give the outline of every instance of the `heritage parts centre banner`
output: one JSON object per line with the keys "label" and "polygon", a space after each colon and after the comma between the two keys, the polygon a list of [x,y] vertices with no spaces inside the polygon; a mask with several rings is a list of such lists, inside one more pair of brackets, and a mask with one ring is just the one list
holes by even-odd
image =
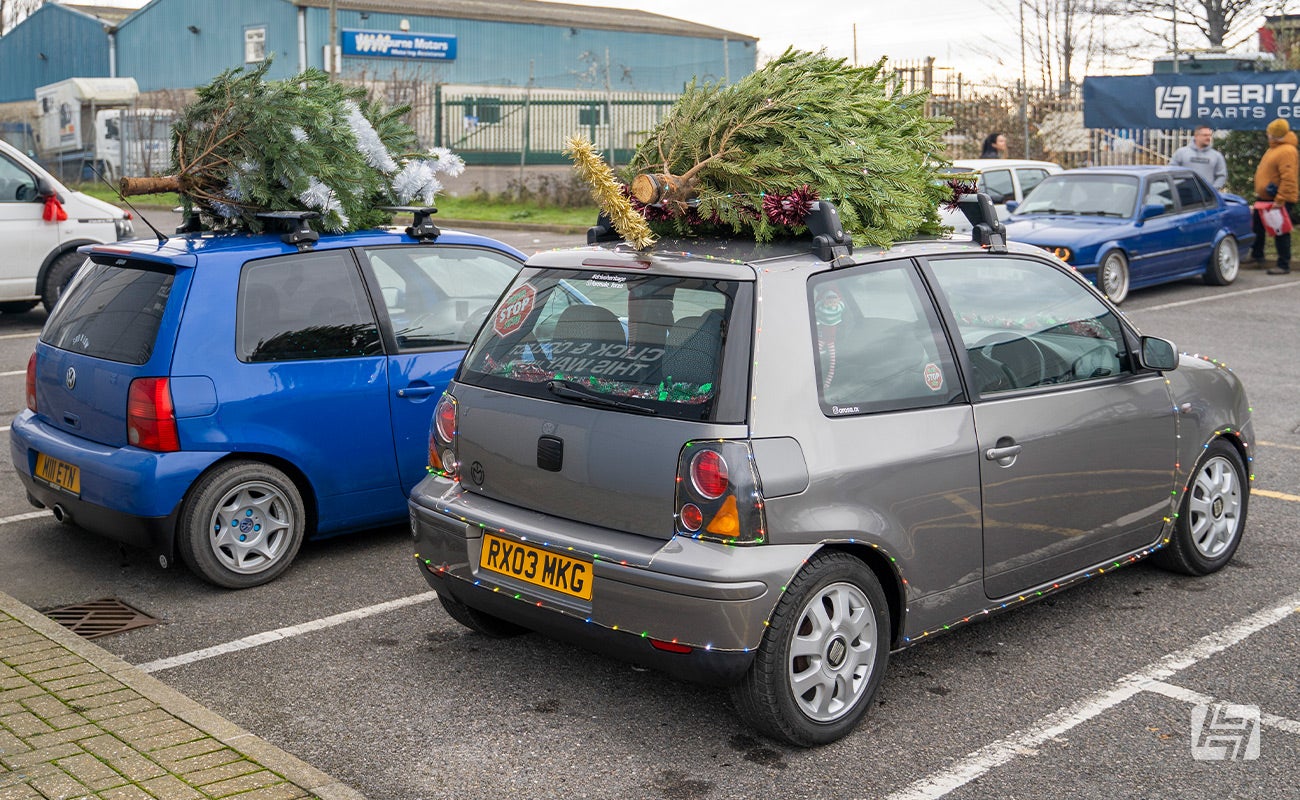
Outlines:
{"label": "heritage parts centre banner", "polygon": [[1263,130],[1269,121],[1278,118],[1291,119],[1293,129],[1300,118],[1300,71],[1234,72],[1197,76],[1170,74],[1113,77],[1086,77],[1083,84],[1084,126],[1090,128],[1189,129],[1203,123],[1222,130]]}

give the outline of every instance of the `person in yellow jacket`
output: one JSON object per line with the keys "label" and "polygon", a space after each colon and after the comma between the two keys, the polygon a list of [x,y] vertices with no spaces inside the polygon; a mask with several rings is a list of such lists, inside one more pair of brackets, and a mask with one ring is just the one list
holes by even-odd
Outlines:
{"label": "person in yellow jacket", "polygon": [[[1258,200],[1272,203],[1272,207],[1280,210],[1290,219],[1293,205],[1300,199],[1300,183],[1297,176],[1300,171],[1300,153],[1297,149],[1297,137],[1285,119],[1278,118],[1267,125],[1268,149],[1261,159],[1255,174],[1255,192]],[[1290,273],[1291,235],[1289,231],[1274,237],[1278,260],[1276,268],[1267,270],[1269,275],[1285,275]],[[1264,255],[1265,229],[1257,210],[1252,210],[1252,220],[1255,236],[1251,256],[1257,262],[1262,261]]]}

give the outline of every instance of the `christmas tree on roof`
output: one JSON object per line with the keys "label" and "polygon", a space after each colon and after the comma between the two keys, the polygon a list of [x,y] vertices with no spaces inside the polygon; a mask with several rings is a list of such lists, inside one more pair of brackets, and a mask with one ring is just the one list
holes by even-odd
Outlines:
{"label": "christmas tree on roof", "polygon": [[[927,93],[904,91],[899,80],[885,71],[884,60],[863,68],[817,53],[787,50],[782,56],[730,86],[692,83],[636,152],[620,183],[589,162],[595,151],[573,139],[568,149],[592,184],[595,196],[622,236],[642,248],[657,234],[689,235],[709,231],[751,234],[760,241],[802,231],[810,200],[827,199],[836,203],[845,229],[860,243],[883,245],[921,233],[939,232],[936,207],[952,198],[937,169],[946,159],[941,135],[951,124],[949,119],[924,116]],[[641,218],[650,228],[640,232],[629,214]]]}

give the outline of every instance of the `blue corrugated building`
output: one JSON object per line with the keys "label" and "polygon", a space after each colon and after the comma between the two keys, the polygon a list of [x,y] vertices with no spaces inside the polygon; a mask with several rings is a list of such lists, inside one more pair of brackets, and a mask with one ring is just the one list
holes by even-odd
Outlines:
{"label": "blue corrugated building", "polygon": [[341,53],[337,71],[342,78],[404,76],[434,83],[636,92],[677,92],[694,77],[709,81],[738,79],[756,68],[757,44],[755,37],[641,11],[512,0],[337,0],[332,37],[329,0],[154,0],[136,11],[48,3],[0,39],[0,103],[32,100],[36,87],[71,77],[134,77],[142,91],[195,88],[226,69],[273,60],[271,78],[285,78],[306,67],[328,68],[329,42]]}

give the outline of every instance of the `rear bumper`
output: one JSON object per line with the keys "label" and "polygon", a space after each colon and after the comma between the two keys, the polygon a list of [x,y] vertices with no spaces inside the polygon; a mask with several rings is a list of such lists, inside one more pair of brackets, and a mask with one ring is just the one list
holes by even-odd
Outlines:
{"label": "rear bumper", "polygon": [[[22,411],[12,422],[10,441],[12,464],[28,493],[48,508],[61,504],[77,526],[112,539],[148,549],[174,559],[175,524],[181,502],[198,475],[225,454],[218,452],[157,453],[130,447],[115,448],[82,439],[45,424],[29,410]],[[79,496],[34,479],[33,474],[38,452],[77,467],[81,475]]]}
{"label": "rear bumper", "polygon": [[[417,560],[428,585],[470,607],[611,656],[640,663],[686,679],[715,684],[735,683],[749,667],[783,587],[815,548],[804,545],[732,547],[685,538],[661,540],[599,528],[539,514],[465,492],[433,475],[414,489],[409,506]],[[592,562],[592,596],[589,602],[484,569],[479,566],[484,531]],[[651,640],[691,646],[690,653],[672,653],[655,648]]]}

